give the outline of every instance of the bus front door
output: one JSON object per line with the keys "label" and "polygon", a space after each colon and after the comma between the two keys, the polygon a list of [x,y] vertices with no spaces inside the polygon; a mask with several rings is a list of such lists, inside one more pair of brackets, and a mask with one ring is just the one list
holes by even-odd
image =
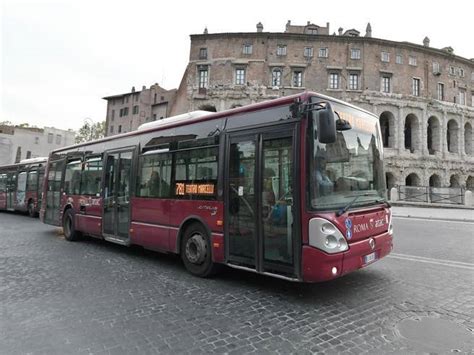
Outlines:
{"label": "bus front door", "polygon": [[45,213],[44,217],[45,223],[60,226],[63,222],[60,220],[61,212],[62,177],[65,164],[65,160],[61,160],[57,161],[54,161],[49,164],[47,180],[47,187],[45,199],[46,199],[46,204]]}
{"label": "bus front door", "polygon": [[296,181],[295,166],[296,157],[294,145],[295,140],[294,135],[295,130],[293,126],[285,126],[285,129],[267,130],[260,132],[229,134],[227,142],[227,162],[225,183],[226,197],[226,257],[229,265],[253,269],[259,272],[275,274],[294,279],[298,274],[295,259],[298,242],[296,224],[292,223],[295,218],[294,183]]}
{"label": "bus front door", "polygon": [[6,195],[6,209],[11,211],[14,210],[15,203],[16,187],[17,181],[16,176],[16,172],[8,172],[7,174]]}
{"label": "bus front door", "polygon": [[130,198],[133,156],[133,151],[108,152],[106,155],[104,195],[103,202],[103,234],[105,239],[117,243],[127,245],[129,241],[130,207]]}

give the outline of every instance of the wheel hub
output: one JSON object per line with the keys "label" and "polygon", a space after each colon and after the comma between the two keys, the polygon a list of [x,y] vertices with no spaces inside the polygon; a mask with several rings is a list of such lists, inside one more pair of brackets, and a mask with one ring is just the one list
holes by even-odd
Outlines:
{"label": "wheel hub", "polygon": [[190,237],[186,243],[185,250],[186,257],[191,263],[196,264],[201,264],[205,259],[207,250],[205,238],[200,234],[195,234]]}

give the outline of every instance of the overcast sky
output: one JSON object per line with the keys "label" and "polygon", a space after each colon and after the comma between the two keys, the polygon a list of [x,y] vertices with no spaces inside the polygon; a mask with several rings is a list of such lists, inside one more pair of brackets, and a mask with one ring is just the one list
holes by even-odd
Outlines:
{"label": "overcast sky", "polygon": [[448,2],[402,1],[276,1],[240,0],[236,2],[199,0],[187,1],[140,0],[120,1],[83,0],[69,1],[37,1],[7,0],[2,2],[1,15],[1,121],[9,120],[15,123],[27,122],[31,125],[78,129],[87,117],[97,121],[105,120],[106,102],[101,97],[128,92],[133,85],[138,89],[156,82],[166,89],[177,88],[187,64],[189,54],[190,34],[202,33],[206,25],[210,33],[223,32],[254,32],[259,21],[264,25],[264,31],[283,32],[288,19],[295,25],[303,25],[308,21],[323,26],[329,21],[331,34],[340,27],[357,29],[364,35],[367,22],[371,23],[373,37],[421,44],[425,36],[431,38],[431,47],[453,46],[455,54],[468,58],[474,57],[473,20],[474,6],[471,1],[452,0]]}

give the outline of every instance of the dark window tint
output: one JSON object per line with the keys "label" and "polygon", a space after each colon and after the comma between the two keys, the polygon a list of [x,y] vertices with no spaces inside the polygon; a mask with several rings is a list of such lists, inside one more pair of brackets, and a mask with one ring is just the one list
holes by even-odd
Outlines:
{"label": "dark window tint", "polygon": [[171,154],[167,153],[161,153],[158,151],[149,151],[140,157],[140,163],[139,174],[137,182],[137,196],[142,197],[158,197],[165,198],[170,196],[170,190],[172,163]]}
{"label": "dark window tint", "polygon": [[65,172],[64,185],[64,190],[66,194],[73,195],[79,195],[81,176],[81,171],[82,167],[81,160],[74,160],[67,163]]}
{"label": "dark window tint", "polygon": [[85,195],[95,195],[99,194],[101,189],[102,171],[102,157],[90,157],[85,159],[82,175],[80,190],[80,194]]}
{"label": "dark window tint", "polygon": [[27,190],[30,191],[36,191],[38,187],[38,172],[35,170],[33,170],[28,173],[27,184]]}

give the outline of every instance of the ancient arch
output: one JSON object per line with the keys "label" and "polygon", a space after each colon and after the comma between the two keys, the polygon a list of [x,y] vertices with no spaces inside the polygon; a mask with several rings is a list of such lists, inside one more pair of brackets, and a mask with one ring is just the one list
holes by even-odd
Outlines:
{"label": "ancient arch", "polygon": [[472,127],[470,123],[466,123],[464,127],[464,141],[465,153],[469,155],[473,155],[473,144]]}
{"label": "ancient arch", "polygon": [[386,185],[388,193],[387,194],[389,199],[391,198],[390,193],[391,192],[391,188],[395,187],[396,183],[396,179],[393,173],[389,172],[386,172],[385,176],[386,180]]}
{"label": "ancient arch", "polygon": [[459,148],[458,139],[458,133],[459,127],[457,121],[453,119],[452,119],[448,121],[447,128],[447,144],[448,152],[455,153],[459,153],[458,146]]}
{"label": "ancient arch", "polygon": [[460,179],[459,175],[455,174],[452,174],[450,178],[450,187],[454,188],[458,188],[461,187]]}
{"label": "ancient arch", "polygon": [[432,174],[429,179],[429,186],[432,187],[441,187],[442,183],[441,177],[437,174]]}
{"label": "ancient arch", "polygon": [[420,186],[420,181],[421,181],[419,176],[415,173],[410,173],[405,179],[405,185],[408,186]]}
{"label": "ancient arch", "polygon": [[466,180],[466,189],[471,190],[469,191],[474,191],[474,176],[470,175]]}
{"label": "ancient arch", "polygon": [[211,104],[203,104],[198,107],[198,109],[204,111],[217,112],[217,110],[215,106]]}
{"label": "ancient arch", "polygon": [[435,116],[431,116],[428,120],[427,135],[427,146],[429,154],[434,154],[441,151],[441,127],[439,119]]}
{"label": "ancient arch", "polygon": [[404,131],[404,145],[405,149],[409,149],[412,153],[416,151],[420,150],[420,138],[419,140],[420,123],[418,118],[415,114],[411,113],[406,116],[405,120]]}
{"label": "ancient arch", "polygon": [[380,124],[383,143],[383,147],[394,148],[395,146],[396,139],[395,132],[395,117],[393,113],[389,111],[384,111],[380,116]]}

